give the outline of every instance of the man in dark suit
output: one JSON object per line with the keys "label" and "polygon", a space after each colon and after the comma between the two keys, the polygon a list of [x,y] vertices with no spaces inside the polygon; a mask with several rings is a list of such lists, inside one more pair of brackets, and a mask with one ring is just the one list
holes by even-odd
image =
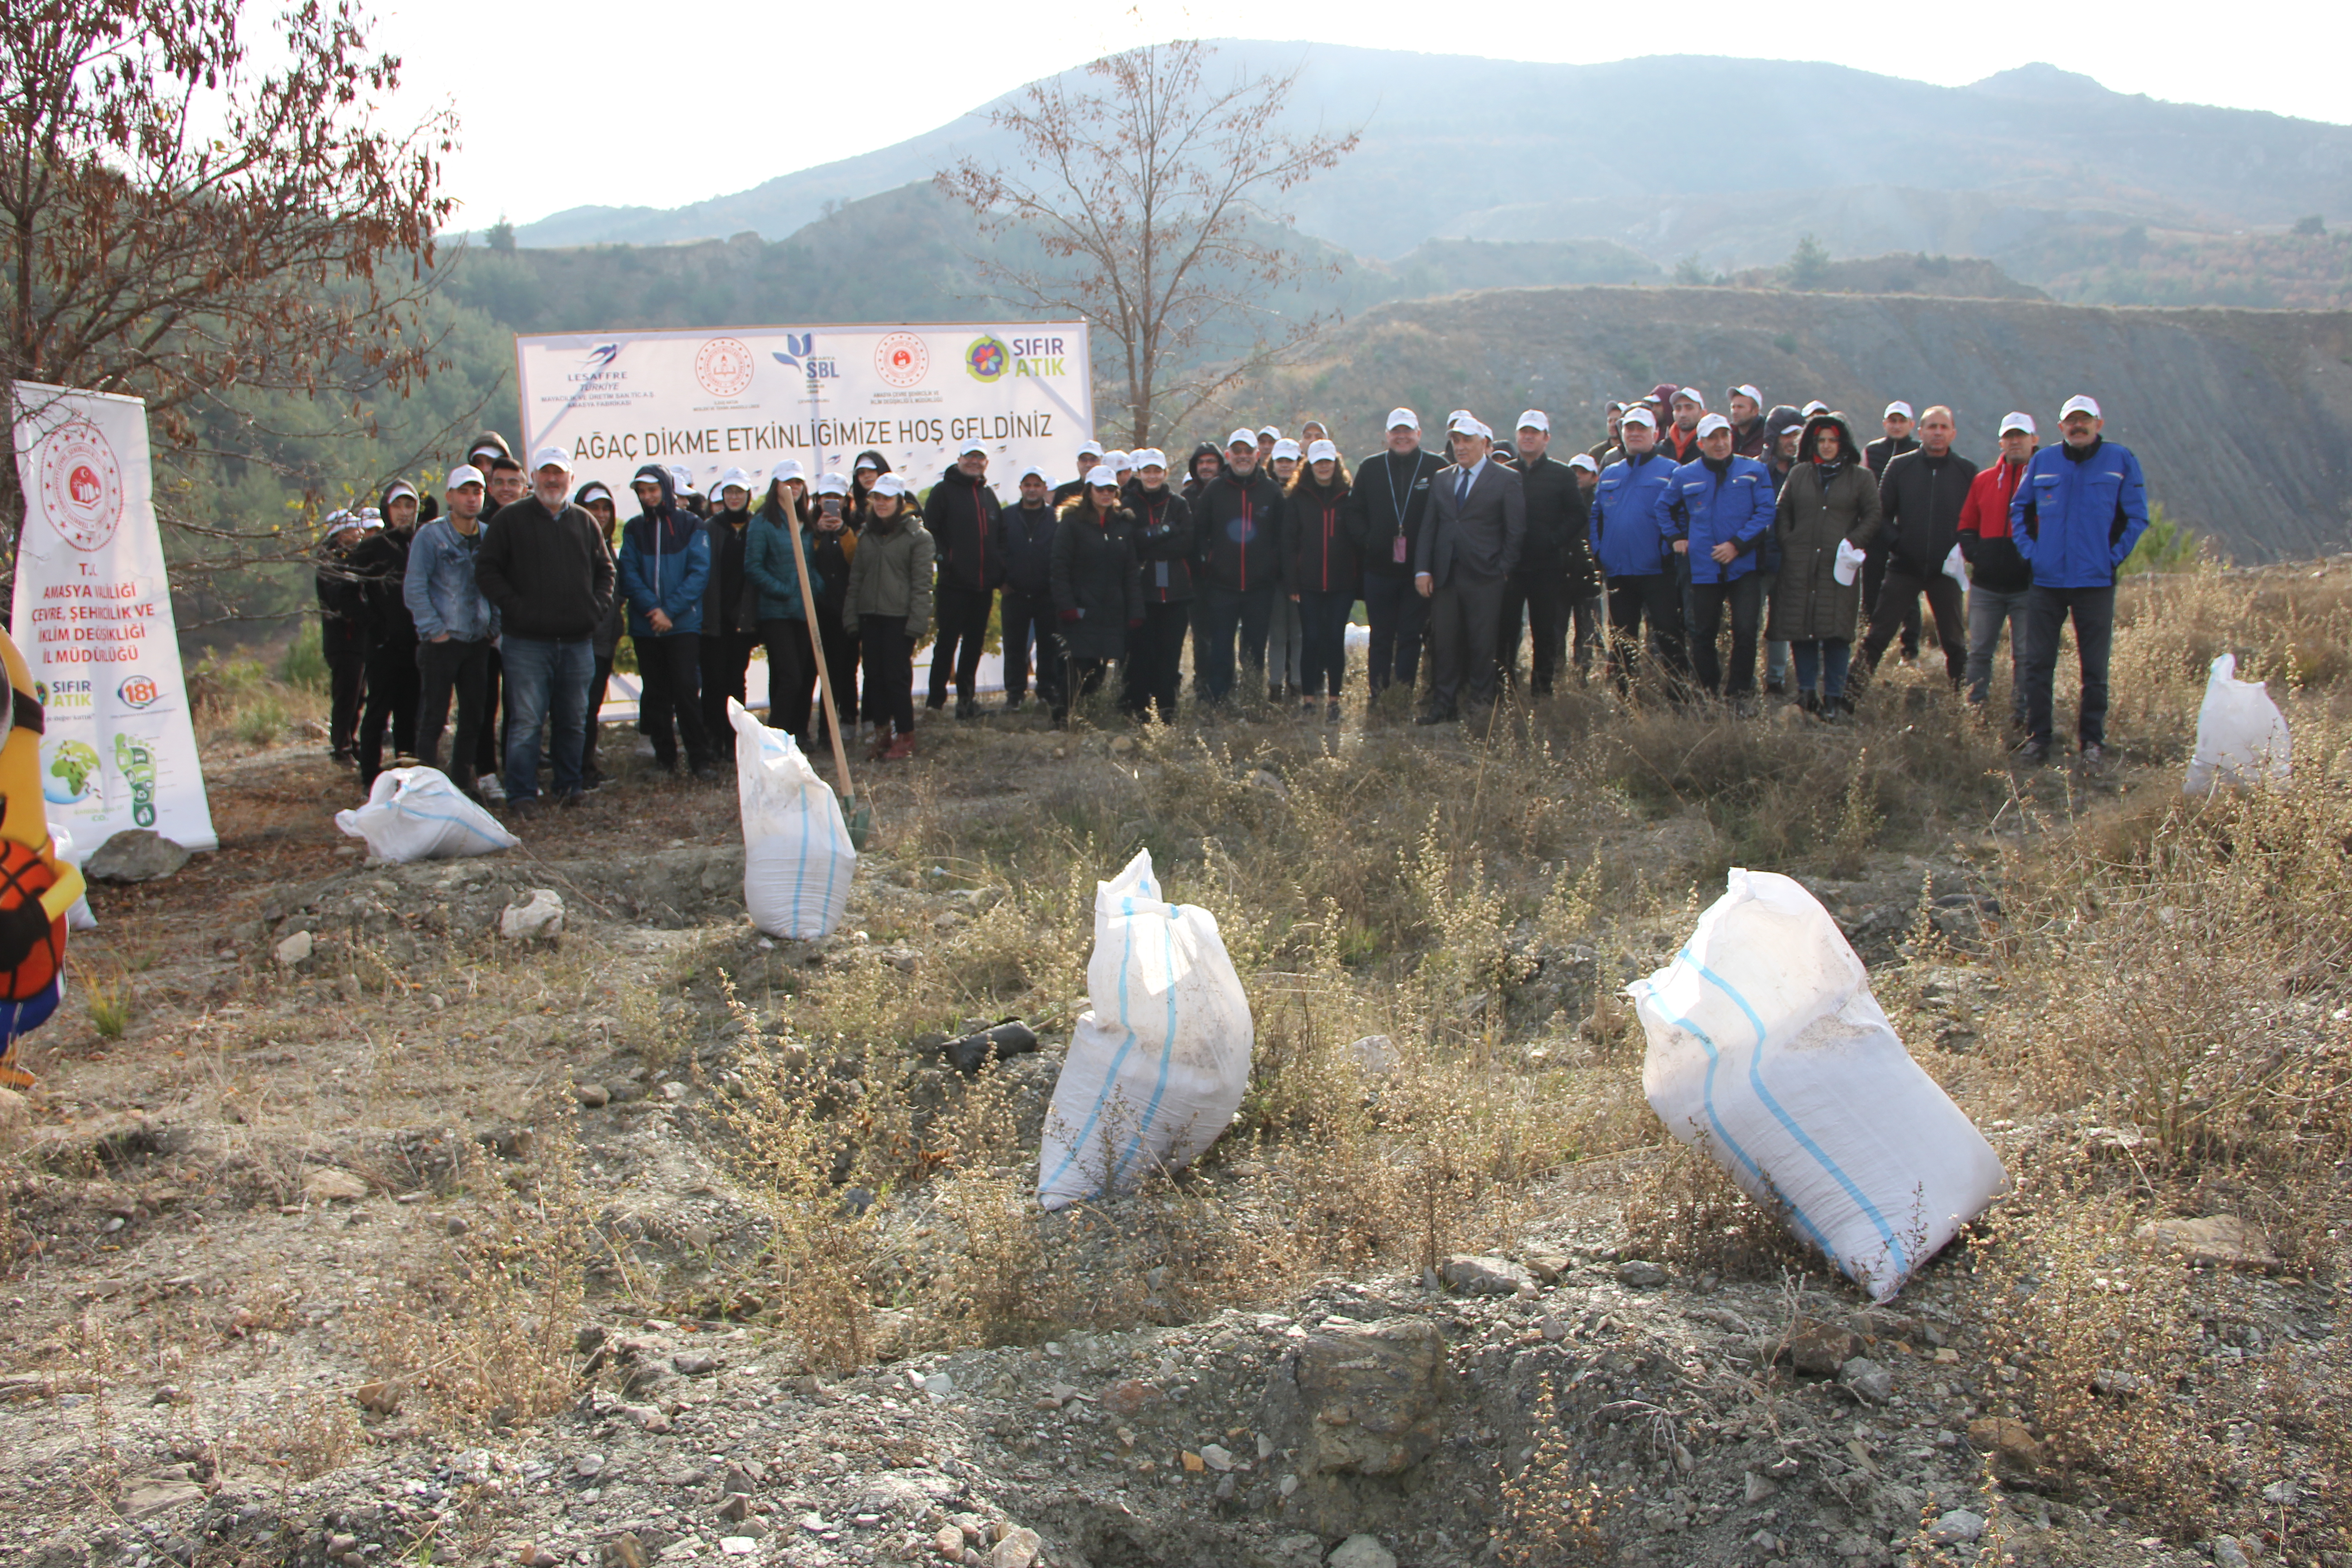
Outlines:
{"label": "man in dark suit", "polygon": [[1455,462],[1433,479],[1426,521],[1417,546],[1415,587],[1430,603],[1433,689],[1430,706],[1416,721],[1423,725],[1445,722],[1458,717],[1457,701],[1466,682],[1471,716],[1482,719],[1489,715],[1499,693],[1496,650],[1503,600],[1511,574],[1519,564],[1526,534],[1525,498],[1519,475],[1492,458],[1492,431],[1473,417],[1455,421],[1449,439]]}

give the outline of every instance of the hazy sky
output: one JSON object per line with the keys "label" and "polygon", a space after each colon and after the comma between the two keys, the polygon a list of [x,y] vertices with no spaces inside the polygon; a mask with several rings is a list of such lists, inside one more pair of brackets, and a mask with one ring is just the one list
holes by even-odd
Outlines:
{"label": "hazy sky", "polygon": [[555,9],[497,0],[377,0],[377,42],[404,58],[404,103],[454,101],[463,122],[463,149],[450,163],[449,187],[467,205],[455,226],[481,227],[503,214],[520,223],[583,204],[667,207],[743,189],[782,174],[869,151],[948,121],[1022,83],[1120,48],[1176,37],[1260,37],[1580,64],[1669,53],[1824,60],[1894,76],[1958,86],[2035,59],[2089,75],[2116,91],[2352,122],[2352,79],[2343,68],[2352,17],[2341,0],[2282,0],[2236,26],[2208,3],[2075,4],[2051,11],[1979,5],[1812,7],[1705,0],[1643,6],[1638,13],[1547,0],[1492,0],[1468,13],[1388,0],[1295,0],[1278,8],[1214,0],[1111,4],[1041,0],[1008,6],[908,0],[875,6],[680,0],[653,5],[581,0]]}

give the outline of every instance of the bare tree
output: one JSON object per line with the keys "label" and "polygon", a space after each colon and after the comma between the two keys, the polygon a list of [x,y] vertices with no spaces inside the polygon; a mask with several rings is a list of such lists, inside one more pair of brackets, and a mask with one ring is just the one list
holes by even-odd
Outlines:
{"label": "bare tree", "polygon": [[1214,48],[1195,40],[1131,49],[1091,63],[1092,82],[1075,90],[1059,79],[1031,85],[1013,105],[992,111],[992,123],[1013,133],[1020,153],[1013,167],[967,160],[936,176],[940,188],[978,213],[983,233],[997,240],[1028,237],[1045,253],[1043,264],[1024,265],[1011,246],[973,258],[1003,302],[1085,320],[1113,362],[1131,446],[1148,445],[1153,434],[1177,431],[1228,386],[1300,347],[1326,323],[1320,315],[1284,321],[1266,307],[1268,291],[1296,279],[1307,265],[1268,232],[1286,218],[1265,205],[1355,149],[1357,133],[1293,136],[1276,128],[1297,73],[1208,80]]}
{"label": "bare tree", "polygon": [[[15,0],[0,11],[0,376],[141,395],[166,454],[206,451],[263,461],[278,432],[260,427],[259,406],[290,411],[315,434],[367,426],[362,399],[377,392],[404,393],[437,363],[437,339],[426,324],[436,231],[454,210],[441,188],[440,159],[452,148],[456,122],[445,110],[401,130],[379,122],[380,104],[398,89],[400,60],[368,51],[365,17],[347,0],[299,0],[275,19],[282,68],[256,70],[239,30],[244,0]],[[215,558],[235,563],[299,553],[305,544],[266,524]],[[0,484],[13,492],[13,464]]]}

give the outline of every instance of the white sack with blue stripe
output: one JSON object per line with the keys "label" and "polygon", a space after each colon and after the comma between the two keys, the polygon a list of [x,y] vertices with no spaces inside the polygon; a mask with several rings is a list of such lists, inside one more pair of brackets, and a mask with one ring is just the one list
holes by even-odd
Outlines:
{"label": "white sack with blue stripe", "polygon": [[1097,883],[1094,950],[1087,969],[1091,1007],[1077,1019],[1044,1130],[1038,1198],[1047,1209],[1130,1187],[1149,1171],[1181,1168],[1202,1152],[1226,1130],[1241,1103],[1249,1078],[1255,1030],[1246,997],[1211,913],[1198,907],[1167,903],[1144,850],[1111,881]]}
{"label": "white sack with blue stripe", "polygon": [[835,792],[818,776],[789,732],[765,725],[730,697],[726,710],[737,736],[739,803],[745,849],[744,892],[755,927],[771,936],[810,941],[830,934],[845,916],[856,857]]}
{"label": "white sack with blue stripe", "polygon": [[1871,993],[1865,968],[1823,907],[1788,876],[1732,869],[1727,893],[1702,915],[1689,942],[1670,965],[1627,988],[1648,1035],[1643,1089],[1651,1106],[1676,1138],[1703,1146],[1754,1199],[1772,1209],[1879,1302],[1886,1300],[2007,1184],[2004,1167],[1971,1121],[1910,1057]]}
{"label": "white sack with blue stripe", "polygon": [[373,858],[394,863],[480,855],[511,848],[521,842],[483,807],[465,795],[442,773],[427,766],[382,771],[373,784],[366,805],[337,813],[334,821],[345,834],[364,839]]}

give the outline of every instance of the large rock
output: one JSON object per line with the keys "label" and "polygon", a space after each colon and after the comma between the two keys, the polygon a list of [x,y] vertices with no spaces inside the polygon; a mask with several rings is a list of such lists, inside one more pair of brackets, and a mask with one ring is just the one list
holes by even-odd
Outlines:
{"label": "large rock", "polygon": [[1520,1265],[1495,1256],[1457,1255],[1444,1258],[1439,1272],[1445,1285],[1457,1291],[1475,1295],[1507,1295],[1534,1292],[1537,1284],[1532,1274]]}
{"label": "large rock", "polygon": [[1776,1348],[1799,1373],[1825,1378],[1837,1375],[1847,1363],[1862,1355],[1864,1348],[1861,1336],[1852,1331],[1817,1319],[1799,1319]]}
{"label": "large rock", "polygon": [[1402,1524],[1419,1468],[1439,1444],[1441,1400],[1447,1362],[1445,1342],[1435,1326],[1422,1318],[1398,1316],[1366,1324],[1330,1322],[1297,1342],[1270,1375],[1262,1407],[1260,1428],[1275,1449],[1293,1451],[1296,1474],[1285,1478],[1284,1521],[1329,1538]]}
{"label": "large rock", "polygon": [[2217,1215],[2192,1219],[2165,1219],[2144,1223],[2134,1232],[2137,1239],[2181,1253],[2193,1264],[2269,1271],[2277,1269],[2282,1263],[2261,1229],[2235,1216]]}
{"label": "large rock", "polygon": [[120,883],[137,883],[166,878],[186,866],[193,852],[150,829],[135,828],[115,832],[85,861],[82,869],[87,879]]}

